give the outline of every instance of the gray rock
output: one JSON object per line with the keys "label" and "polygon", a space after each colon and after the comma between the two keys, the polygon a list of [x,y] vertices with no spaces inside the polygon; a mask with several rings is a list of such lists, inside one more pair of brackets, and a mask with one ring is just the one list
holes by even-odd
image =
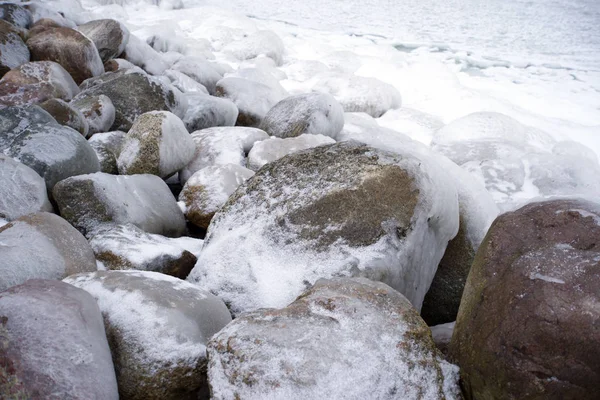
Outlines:
{"label": "gray rock", "polygon": [[2,77],[6,72],[23,64],[29,62],[30,58],[30,54],[28,49],[19,34],[19,31],[5,21],[0,20],[0,77]]}
{"label": "gray rock", "polygon": [[67,126],[81,133],[84,137],[88,137],[89,127],[88,123],[81,112],[62,100],[58,99],[50,99],[39,105],[42,108],[52,115],[57,122],[62,125]]}
{"label": "gray rock", "polygon": [[73,100],[70,104],[75,108],[81,112],[89,127],[89,134],[93,135],[97,133],[103,133],[108,131],[115,122],[115,108],[110,98],[104,95],[100,95],[96,96],[83,96]]}
{"label": "gray rock", "polygon": [[235,126],[239,113],[236,105],[230,100],[202,94],[193,93],[184,95],[188,102],[188,107],[183,120],[189,132],[193,132],[199,130],[213,127],[224,126]]}
{"label": "gray rock", "polygon": [[31,13],[25,8],[18,4],[12,3],[4,3],[0,5],[0,20],[3,20],[17,27],[22,28],[29,29],[33,22],[33,18]]}
{"label": "gray rock", "polygon": [[35,105],[29,106],[9,107],[0,110],[0,137],[17,136],[23,132],[30,126],[49,124],[58,126],[58,124],[54,118],[46,111],[40,107]]}
{"label": "gray rock", "polygon": [[104,62],[117,57],[124,51],[129,39],[129,30],[121,23],[112,19],[101,19],[94,20],[78,26],[77,30],[81,32],[93,42],[98,50],[101,59]]}
{"label": "gray rock", "polygon": [[117,159],[120,153],[122,143],[126,133],[121,131],[112,131],[114,132],[98,133],[92,136],[88,141],[89,144],[96,153],[100,164],[101,172],[118,175]]}

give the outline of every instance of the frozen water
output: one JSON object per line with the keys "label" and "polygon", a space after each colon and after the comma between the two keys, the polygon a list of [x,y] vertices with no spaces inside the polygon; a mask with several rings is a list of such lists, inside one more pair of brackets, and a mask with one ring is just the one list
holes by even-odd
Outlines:
{"label": "frozen water", "polygon": [[237,106],[230,100],[213,96],[206,94],[192,92],[185,95],[188,104],[186,112],[183,118],[185,124],[188,131],[192,132],[212,127],[225,126],[234,126],[236,122],[239,112]]}
{"label": "frozen water", "polygon": [[296,137],[282,139],[277,137],[274,137],[255,143],[248,155],[248,167],[253,170],[258,170],[264,165],[292,153],[318,146],[335,143],[335,141],[330,137],[318,134],[303,134]]}

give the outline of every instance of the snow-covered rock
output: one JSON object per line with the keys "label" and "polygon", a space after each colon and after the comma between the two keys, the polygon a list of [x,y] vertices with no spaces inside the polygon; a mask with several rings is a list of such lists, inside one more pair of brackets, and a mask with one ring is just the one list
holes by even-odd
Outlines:
{"label": "snow-covered rock", "polygon": [[5,156],[0,155],[0,217],[9,221],[31,213],[42,211],[52,212],[53,208],[48,199],[46,186],[44,180],[33,170],[25,165]]}
{"label": "snow-covered rock", "polygon": [[220,126],[234,126],[238,117],[238,108],[233,102],[227,99],[207,95],[199,93],[188,93],[185,95],[188,105],[186,113],[183,118],[183,120],[189,132],[192,132],[203,129]]}
{"label": "snow-covered rock", "polygon": [[170,69],[166,70],[164,75],[168,77],[173,85],[183,93],[196,93],[208,95],[209,93],[205,86],[182,72],[175,70]]}
{"label": "snow-covered rock", "polygon": [[240,400],[265,399],[432,399],[462,399],[458,382],[458,368],[443,359],[435,346],[428,328],[407,299],[387,285],[362,278],[338,278],[329,280],[322,279],[290,305],[281,309],[263,309],[242,315],[224,328],[209,343],[209,380],[212,390],[212,398],[222,400],[235,398]]}
{"label": "snow-covered rock", "polygon": [[98,133],[92,136],[88,141],[93,150],[96,152],[100,165],[100,172],[103,172],[116,175],[118,174],[117,159],[121,151],[122,143],[125,137],[126,133],[121,131],[114,131],[112,132]]}
{"label": "snow-covered rock", "polygon": [[162,75],[169,67],[169,65],[158,52],[134,34],[130,34],[125,50],[122,56],[128,61],[152,75]]}
{"label": "snow-covered rock", "polygon": [[291,96],[284,99],[271,108],[262,120],[260,127],[271,136],[282,138],[286,138],[299,136],[303,134],[319,134],[335,138],[342,129],[344,125],[344,111],[339,103],[330,95],[322,93],[309,93]]}
{"label": "snow-covered rock", "polygon": [[409,136],[414,140],[421,142],[427,145],[431,143],[434,134],[444,126],[443,121],[438,117],[410,108],[402,107],[402,108],[390,110],[377,119],[377,123],[383,127],[395,130],[403,133]]}
{"label": "snow-covered rock", "polygon": [[30,280],[24,284],[0,293],[0,330],[3,344],[0,348],[0,357],[3,361],[3,374],[2,397],[8,399],[54,398],[59,399],[94,399],[117,400],[119,396],[114,368],[101,314],[94,298],[84,291],[60,281]]}
{"label": "snow-covered rock", "polygon": [[264,55],[274,60],[277,65],[281,65],[283,61],[284,45],[281,39],[278,35],[271,31],[261,30],[253,33],[240,40],[233,41],[221,49],[222,53],[231,54],[239,60],[245,60],[252,59],[261,55]]}
{"label": "snow-covered rock", "polygon": [[185,203],[185,215],[188,220],[197,226],[206,229],[210,222],[216,211],[225,204],[229,197],[241,184],[254,175],[254,172],[237,164],[225,164],[205,167],[192,175],[186,182],[179,196],[179,201]]}
{"label": "snow-covered rock", "polygon": [[105,72],[114,72],[123,69],[141,69],[129,61],[121,58],[115,58],[117,59],[112,59],[105,62],[104,64]]}
{"label": "snow-covered rock", "polygon": [[97,301],[103,315],[115,365],[120,395],[124,398],[135,398],[176,399],[197,397],[201,393],[207,395],[206,370],[206,344],[211,337],[232,320],[224,303],[216,297],[192,284],[160,273],[140,271],[99,271],[92,274],[81,274],[70,277],[64,281],[89,292]]}
{"label": "snow-covered rock", "polygon": [[40,104],[40,107],[52,115],[55,120],[60,124],[71,128],[81,133],[84,137],[88,137],[89,129],[89,124],[80,111],[64,101],[59,99],[54,98],[46,101]]}
{"label": "snow-covered rock", "polygon": [[17,29],[7,22],[0,20],[0,77],[10,70],[30,61],[30,53],[26,45],[21,38]]}
{"label": "snow-covered rock", "polygon": [[303,134],[296,137],[291,137],[283,139],[276,137],[272,137],[268,139],[255,143],[248,155],[248,167],[252,170],[256,171],[266,164],[272,162],[295,152],[323,145],[332,144],[336,141],[328,136],[317,134]]}
{"label": "snow-covered rock", "polygon": [[40,212],[21,217],[0,228],[0,291],[25,282],[29,279],[62,279],[74,273],[96,271],[96,266],[93,251],[85,238],[65,220],[55,214]]}
{"label": "snow-covered rock", "polygon": [[103,62],[119,56],[124,51],[129,39],[130,34],[128,29],[121,23],[113,19],[101,19],[91,21],[77,27],[78,30],[91,40],[95,45]]}
{"label": "snow-covered rock", "polygon": [[268,135],[263,131],[259,129],[246,127],[215,127],[193,132],[191,136],[196,145],[196,151],[194,157],[190,163],[180,171],[179,176],[182,185],[196,172],[206,167],[218,165],[235,164],[246,167],[246,156],[251,150],[255,142],[268,139]]}
{"label": "snow-covered rock", "polygon": [[3,20],[17,27],[29,29],[33,22],[33,18],[31,13],[25,8],[18,4],[12,3],[4,3],[0,5],[0,20]]}
{"label": "snow-covered rock", "polygon": [[344,128],[336,137],[336,141],[348,141],[353,140],[386,150],[394,151],[397,148],[402,148],[404,144],[411,142],[410,137],[400,132],[380,126],[374,118],[364,113],[344,113]]}
{"label": "snow-covered rock", "polygon": [[70,104],[75,108],[81,112],[87,123],[89,128],[89,135],[93,135],[97,133],[108,131],[115,121],[115,108],[110,98],[102,94],[97,96],[84,96],[73,100]]}
{"label": "snow-covered rock", "polygon": [[210,94],[214,94],[216,89],[216,85],[219,80],[223,78],[223,75],[215,68],[215,64],[198,57],[185,57],[174,64],[171,69],[182,73],[204,86]]}
{"label": "snow-covered rock", "polygon": [[[278,78],[272,74],[278,71],[272,67],[271,68],[265,67],[261,68],[251,67],[241,67],[234,72],[228,74],[225,76],[232,77],[237,77],[257,82],[263,84],[272,88],[286,95],[286,91],[280,83]],[[272,73],[268,71],[270,71],[274,72]]]}
{"label": "snow-covered rock", "polygon": [[357,143],[346,142],[315,148],[293,154],[265,166],[235,192],[212,220],[198,263],[188,278],[221,297],[235,313],[266,307],[282,307],[319,278],[339,276],[361,276],[386,283],[402,293],[419,309],[448,242],[458,232],[458,201],[455,187],[435,161],[415,152],[407,150],[396,153],[381,151]]}
{"label": "snow-covered rock", "polygon": [[144,174],[151,174],[166,178],[173,174],[188,164],[194,156],[195,144],[181,119],[168,111],[152,111],[138,116],[132,127],[125,136],[117,162],[119,174],[123,175]]}
{"label": "snow-covered rock", "polygon": [[72,177],[59,182],[54,189],[53,194],[58,206],[61,215],[85,235],[93,235],[93,230],[102,223],[111,222],[118,224],[125,224],[130,223],[149,233],[154,233],[172,237],[180,237],[185,231],[185,221],[184,216],[170,190],[163,180],[156,176],[147,174],[141,175],[118,176],[102,173],[91,174]]}

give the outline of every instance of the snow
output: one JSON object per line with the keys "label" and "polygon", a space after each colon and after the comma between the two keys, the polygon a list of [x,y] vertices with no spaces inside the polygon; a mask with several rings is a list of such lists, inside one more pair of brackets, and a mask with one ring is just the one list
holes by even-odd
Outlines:
{"label": "snow", "polygon": [[259,169],[264,165],[295,152],[323,145],[335,143],[333,139],[328,136],[317,134],[303,134],[299,136],[283,139],[276,137],[272,137],[268,139],[255,143],[248,155],[248,168],[255,171]]}
{"label": "snow", "polygon": [[219,126],[234,126],[238,116],[238,107],[230,100],[194,92],[185,94],[188,105],[186,112],[183,119],[187,129],[191,132],[207,128]]}
{"label": "snow", "polygon": [[223,77],[221,73],[218,72],[213,63],[207,61],[199,57],[185,57],[175,63],[171,68],[184,74],[201,84],[207,89],[210,94],[214,94],[217,82]]}
{"label": "snow", "polygon": [[259,56],[264,55],[274,60],[277,65],[281,65],[283,60],[284,44],[277,34],[271,31],[264,30],[255,32],[240,40],[231,43],[225,46],[222,50],[223,53],[230,54],[232,55],[241,61],[255,58]]}
{"label": "snow", "polygon": [[209,95],[208,91],[205,86],[181,72],[174,70],[170,69],[165,71],[165,75],[170,79],[172,84],[183,93],[199,93]]}
{"label": "snow", "polygon": [[403,107],[402,108],[389,111],[377,119],[377,123],[383,127],[401,132],[405,134],[414,140],[421,142],[426,145],[430,144],[433,137],[434,133],[444,126],[443,121],[437,117],[414,109]]}
{"label": "snow", "polygon": [[160,75],[170,67],[163,59],[160,53],[156,52],[153,48],[137,37],[133,31],[129,37],[125,50],[128,61],[141,68],[152,75]]}

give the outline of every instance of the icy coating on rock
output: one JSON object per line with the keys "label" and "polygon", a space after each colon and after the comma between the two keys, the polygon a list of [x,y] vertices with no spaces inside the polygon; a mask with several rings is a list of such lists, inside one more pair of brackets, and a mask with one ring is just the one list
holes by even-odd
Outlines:
{"label": "icy coating on rock", "polygon": [[281,65],[282,61],[283,61],[284,45],[281,39],[273,31],[257,31],[240,40],[235,41],[225,46],[222,50],[222,52],[231,54],[239,60],[245,60],[252,59],[261,55],[264,55],[274,60],[277,65]]}
{"label": "icy coating on rock", "polygon": [[102,95],[94,96],[84,97],[77,100],[73,100],[70,104],[81,112],[88,124],[89,128],[89,134],[92,135],[109,131],[115,120],[115,108],[110,98],[101,94]]}
{"label": "icy coating on rock", "polygon": [[216,65],[198,57],[184,57],[173,65],[171,69],[184,74],[205,87],[210,94],[214,94],[216,89],[216,85],[219,80],[223,78],[223,75],[216,69]]}
{"label": "icy coating on rock", "polygon": [[283,139],[276,137],[272,137],[268,139],[255,143],[248,155],[248,168],[256,171],[266,164],[277,160],[289,154],[303,150],[323,145],[332,144],[336,142],[331,137],[318,134],[301,134],[303,135]]}
{"label": "icy coating on rock", "polygon": [[189,132],[220,126],[235,126],[239,113],[237,106],[231,100],[207,95],[200,93],[192,92],[185,94],[188,104],[187,110],[183,118],[182,118]]}

